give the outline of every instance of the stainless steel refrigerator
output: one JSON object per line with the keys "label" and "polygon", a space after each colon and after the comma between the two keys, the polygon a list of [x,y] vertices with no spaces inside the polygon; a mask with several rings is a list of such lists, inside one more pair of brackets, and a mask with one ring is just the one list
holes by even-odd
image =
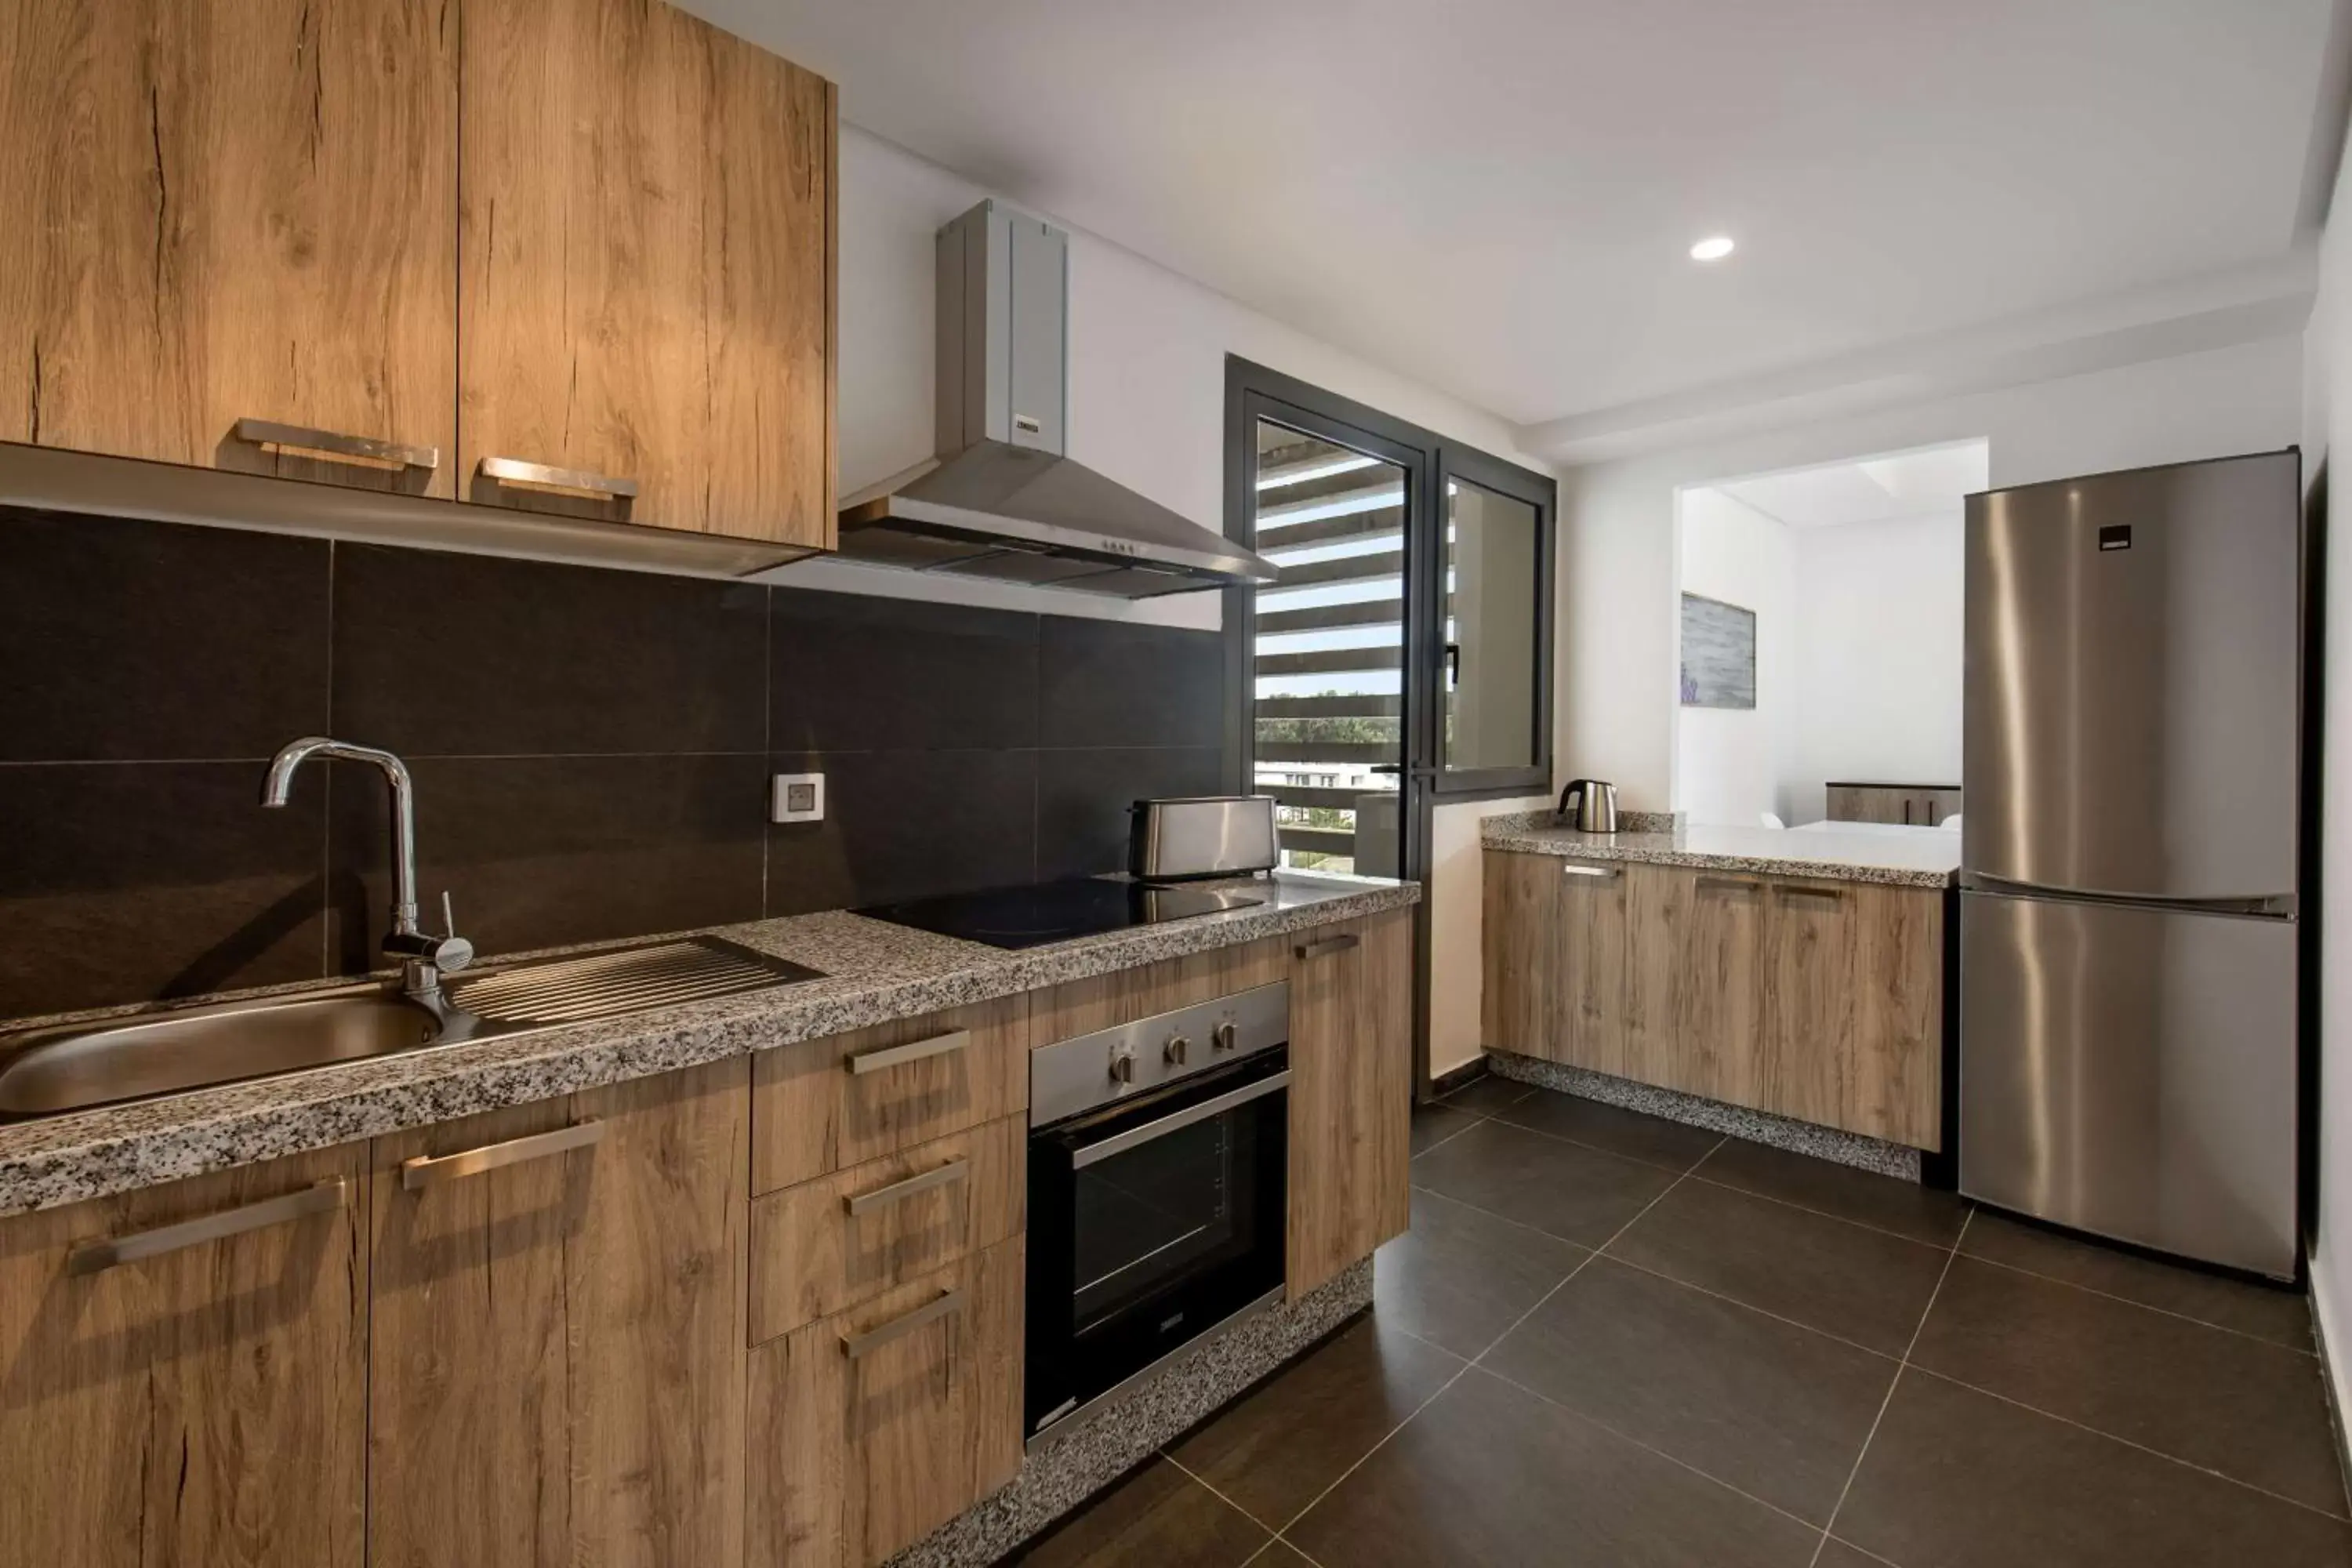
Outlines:
{"label": "stainless steel refrigerator", "polygon": [[1963,862],[1960,922],[1959,1186],[1976,1199],[2105,1237],[2284,1279],[2296,1274],[2299,837],[2303,570],[2299,456],[2294,450],[1994,490],[1967,500]]}

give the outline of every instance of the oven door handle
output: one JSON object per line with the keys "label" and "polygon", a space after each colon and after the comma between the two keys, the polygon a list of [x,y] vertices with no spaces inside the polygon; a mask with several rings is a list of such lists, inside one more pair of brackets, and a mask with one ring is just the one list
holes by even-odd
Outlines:
{"label": "oven door handle", "polygon": [[1239,1106],[1288,1088],[1292,1072],[1286,1068],[1274,1075],[1118,1134],[1074,1152],[1071,1161],[1073,1169],[1083,1169],[1167,1134],[1223,1113]]}

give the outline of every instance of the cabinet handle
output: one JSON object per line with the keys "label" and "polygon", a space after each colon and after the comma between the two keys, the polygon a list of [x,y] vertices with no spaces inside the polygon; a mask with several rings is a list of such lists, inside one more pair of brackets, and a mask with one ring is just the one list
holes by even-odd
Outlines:
{"label": "cabinet handle", "polygon": [[1355,949],[1360,944],[1360,937],[1354,933],[1343,933],[1297,945],[1294,949],[1295,959],[1303,962]]}
{"label": "cabinet handle", "polygon": [[270,447],[400,468],[437,469],[440,460],[439,449],[250,417],[238,418],[234,430],[236,439],[257,446]]}
{"label": "cabinet handle", "polygon": [[479,460],[478,470],[482,476],[505,485],[583,494],[602,499],[634,499],[640,491],[635,479],[612,477],[583,469],[561,468],[509,458],[486,457]]}
{"label": "cabinet handle", "polygon": [[1843,892],[1837,889],[1780,885],[1775,888],[1780,897],[1787,900],[1809,900],[1829,904],[1837,904],[1843,898]]}
{"label": "cabinet handle", "polygon": [[1619,868],[1570,863],[1563,866],[1562,870],[1567,876],[1601,880],[1614,880],[1622,874]]}
{"label": "cabinet handle", "polygon": [[959,1288],[946,1290],[931,1301],[863,1334],[845,1337],[842,1342],[844,1352],[849,1359],[856,1360],[941,1318],[960,1310],[966,1302],[965,1291]]}
{"label": "cabinet handle", "polygon": [[970,1161],[964,1158],[959,1158],[934,1169],[860,1194],[844,1196],[844,1207],[850,1216],[858,1217],[929,1190],[966,1180],[970,1172]]}
{"label": "cabinet handle", "polygon": [[401,1163],[403,1189],[415,1191],[437,1183],[470,1177],[495,1169],[593,1145],[602,1141],[605,1131],[602,1121],[589,1121],[571,1126],[439,1157],[415,1157]]}
{"label": "cabinet handle", "polygon": [[87,1242],[75,1247],[68,1256],[67,1273],[83,1277],[197,1245],[236,1236],[310,1215],[342,1209],[349,1202],[349,1182],[336,1177],[301,1190],[205,1216],[126,1236]]}
{"label": "cabinet handle", "polygon": [[1701,876],[1695,881],[1697,891],[1748,894],[1760,892],[1762,884],[1750,880],[1719,877]]}
{"label": "cabinet handle", "polygon": [[962,1050],[971,1043],[970,1030],[959,1030],[908,1043],[844,1055],[845,1068],[854,1076],[862,1076],[916,1061]]}

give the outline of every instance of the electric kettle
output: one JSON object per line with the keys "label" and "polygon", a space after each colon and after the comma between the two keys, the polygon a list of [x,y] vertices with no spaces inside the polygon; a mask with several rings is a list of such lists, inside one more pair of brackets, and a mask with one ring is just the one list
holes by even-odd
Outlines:
{"label": "electric kettle", "polygon": [[1559,810],[1560,816],[1572,819],[1570,825],[1582,831],[1599,833],[1613,833],[1618,830],[1617,793],[1615,784],[1605,781],[1582,779],[1570,782],[1562,792]]}

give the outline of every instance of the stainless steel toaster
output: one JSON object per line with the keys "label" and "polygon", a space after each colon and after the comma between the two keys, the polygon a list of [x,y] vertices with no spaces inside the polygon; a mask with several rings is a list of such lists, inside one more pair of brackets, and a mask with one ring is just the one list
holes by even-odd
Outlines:
{"label": "stainless steel toaster", "polygon": [[1129,871],[1137,878],[1152,880],[1238,875],[1276,867],[1280,859],[1273,797],[1256,795],[1150,799],[1133,805]]}

